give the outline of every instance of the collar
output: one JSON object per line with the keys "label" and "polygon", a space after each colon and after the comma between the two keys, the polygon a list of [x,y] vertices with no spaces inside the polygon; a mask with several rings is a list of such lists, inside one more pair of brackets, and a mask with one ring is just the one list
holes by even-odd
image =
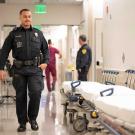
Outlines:
{"label": "collar", "polygon": [[30,24],[30,28],[26,29],[21,25],[20,24],[20,29],[23,30],[33,30],[32,26]]}
{"label": "collar", "polygon": [[88,45],[86,44],[84,44],[80,47],[82,48]]}

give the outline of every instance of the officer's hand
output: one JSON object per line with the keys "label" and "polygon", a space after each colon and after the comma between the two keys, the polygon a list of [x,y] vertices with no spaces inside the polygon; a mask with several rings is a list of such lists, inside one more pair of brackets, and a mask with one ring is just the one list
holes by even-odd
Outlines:
{"label": "officer's hand", "polygon": [[78,69],[79,72],[81,72],[81,69]]}
{"label": "officer's hand", "polygon": [[47,66],[47,64],[43,64],[39,65],[39,69],[40,68],[43,70],[45,70]]}
{"label": "officer's hand", "polygon": [[7,75],[7,74],[4,70],[0,70],[0,80],[5,80]]}

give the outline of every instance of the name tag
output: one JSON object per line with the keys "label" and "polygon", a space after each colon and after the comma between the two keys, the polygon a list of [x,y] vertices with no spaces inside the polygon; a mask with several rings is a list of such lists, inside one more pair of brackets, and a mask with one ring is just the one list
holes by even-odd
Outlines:
{"label": "name tag", "polygon": [[22,37],[22,35],[17,35],[14,37],[18,38]]}

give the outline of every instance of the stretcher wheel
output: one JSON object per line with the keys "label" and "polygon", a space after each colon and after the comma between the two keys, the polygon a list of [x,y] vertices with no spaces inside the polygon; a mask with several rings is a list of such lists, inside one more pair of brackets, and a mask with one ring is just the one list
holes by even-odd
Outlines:
{"label": "stretcher wheel", "polygon": [[82,104],[84,100],[84,99],[81,95],[79,98],[79,104],[82,105]]}
{"label": "stretcher wheel", "polygon": [[72,123],[73,123],[74,119],[74,114],[73,113],[69,113],[69,122]]}
{"label": "stretcher wheel", "polygon": [[86,130],[87,128],[87,124],[86,119],[82,117],[78,117],[75,121],[74,119],[73,125],[73,129],[77,132],[82,132]]}
{"label": "stretcher wheel", "polygon": [[95,119],[98,118],[98,113],[96,111],[92,111],[91,114],[91,118]]}

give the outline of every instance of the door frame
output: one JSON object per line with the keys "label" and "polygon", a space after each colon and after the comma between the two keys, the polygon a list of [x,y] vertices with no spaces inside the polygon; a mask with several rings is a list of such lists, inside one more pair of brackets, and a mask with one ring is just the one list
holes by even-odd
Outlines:
{"label": "door frame", "polygon": [[[94,68],[93,66],[94,70],[94,81],[98,80],[97,79],[96,72],[96,67],[97,65],[96,60],[97,54],[96,56],[96,49],[97,47],[96,42],[97,44],[96,39],[96,32],[97,28],[96,25],[97,21],[102,20],[104,19],[102,18],[95,18],[94,21],[94,51],[95,53],[93,54],[94,60],[93,58],[94,62]],[[101,45],[102,43],[101,48],[101,53],[103,58],[103,31],[101,37],[102,35],[101,39],[102,37]]]}

